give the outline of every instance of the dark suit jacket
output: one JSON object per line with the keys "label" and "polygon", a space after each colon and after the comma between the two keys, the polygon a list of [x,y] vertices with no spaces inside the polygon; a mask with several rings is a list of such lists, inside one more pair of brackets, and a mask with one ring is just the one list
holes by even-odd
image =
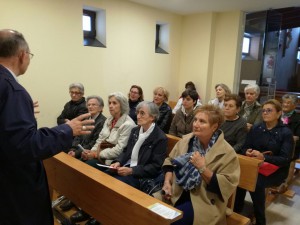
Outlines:
{"label": "dark suit jacket", "polygon": [[[133,171],[133,176],[137,178],[154,178],[158,176],[165,158],[166,157],[167,143],[167,138],[164,132],[156,125],[152,132],[149,136],[144,142],[141,147],[138,154],[138,162],[136,167],[132,167]],[[127,146],[115,161],[120,162],[122,167],[131,157],[132,151],[134,146],[138,139],[139,134],[140,126],[139,126],[132,129],[128,142]]]}
{"label": "dark suit jacket", "polygon": [[48,158],[64,149],[70,148],[72,141],[72,129],[66,124],[55,127],[51,129],[47,128],[37,129],[37,124],[35,119],[32,99],[25,89],[17,82],[9,71],[0,64],[0,169],[0,191],[1,195],[0,204],[0,225],[53,225],[53,219],[47,181],[43,164],[41,160]]}

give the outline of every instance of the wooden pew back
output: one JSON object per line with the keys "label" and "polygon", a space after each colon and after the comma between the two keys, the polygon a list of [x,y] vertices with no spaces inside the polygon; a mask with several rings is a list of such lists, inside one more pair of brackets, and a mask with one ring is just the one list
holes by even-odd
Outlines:
{"label": "wooden pew back", "polygon": [[182,139],[178,137],[173,135],[167,134],[166,135],[168,139],[167,150],[167,157],[172,150],[178,141]]}
{"label": "wooden pew back", "polygon": [[73,202],[103,224],[108,225],[153,225],[153,221],[159,225],[167,225],[182,217],[182,213],[173,220],[163,218],[163,217],[151,211],[148,207],[156,203],[162,204],[179,212],[180,211],[144,193],[108,175],[64,153],[61,153],[53,157],[43,161],[47,172],[49,187],[64,195]]}

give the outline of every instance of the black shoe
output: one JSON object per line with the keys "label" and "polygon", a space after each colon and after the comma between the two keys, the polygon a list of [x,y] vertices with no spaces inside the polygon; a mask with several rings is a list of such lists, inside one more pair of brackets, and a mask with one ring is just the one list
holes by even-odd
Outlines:
{"label": "black shoe", "polygon": [[84,224],[87,225],[101,225],[101,222],[100,224],[97,220],[96,222],[96,219],[92,218],[86,223]]}
{"label": "black shoe", "polygon": [[74,205],[71,201],[67,199],[66,201],[65,201],[59,206],[62,211],[67,211],[71,209]]}
{"label": "black shoe", "polygon": [[72,223],[81,222],[86,220],[90,218],[90,216],[82,210],[80,210],[78,211],[72,215],[71,214],[70,219]]}

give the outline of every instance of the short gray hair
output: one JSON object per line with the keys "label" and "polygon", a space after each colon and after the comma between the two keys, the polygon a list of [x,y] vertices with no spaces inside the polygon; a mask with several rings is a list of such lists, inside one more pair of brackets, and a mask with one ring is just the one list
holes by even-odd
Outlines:
{"label": "short gray hair", "polygon": [[154,119],[154,123],[155,122],[158,120],[159,116],[159,110],[158,106],[154,103],[149,101],[143,101],[138,104],[136,108],[136,112],[138,112],[140,109],[141,108],[145,106],[146,107],[147,107],[150,117],[151,115]]}
{"label": "short gray hair", "polygon": [[92,96],[88,96],[86,99],[86,103],[87,102],[91,99],[96,99],[98,101],[99,105],[99,106],[104,107],[104,103],[103,99],[99,96],[95,95],[90,95]]}
{"label": "short gray hair", "polygon": [[246,92],[248,90],[253,89],[254,91],[257,95],[258,97],[260,93],[260,89],[258,85],[256,84],[249,84],[244,88],[244,92]]}
{"label": "short gray hair", "polygon": [[121,108],[121,112],[122,116],[124,114],[128,114],[129,112],[129,105],[128,101],[126,97],[123,93],[119,92],[114,92],[108,95],[108,99],[112,98],[110,97],[115,97],[120,104]]}
{"label": "short gray hair", "polygon": [[285,100],[290,99],[294,105],[297,105],[298,101],[298,96],[293,94],[286,94],[282,96],[282,100]]}
{"label": "short gray hair", "polygon": [[84,88],[83,84],[79,83],[73,83],[69,85],[69,90],[73,88],[78,88],[83,95],[84,93]]}

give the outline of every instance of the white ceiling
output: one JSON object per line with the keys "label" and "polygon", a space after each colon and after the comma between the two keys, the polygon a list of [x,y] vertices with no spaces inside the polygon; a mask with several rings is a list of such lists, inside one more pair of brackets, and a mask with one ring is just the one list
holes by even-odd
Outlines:
{"label": "white ceiling", "polygon": [[232,11],[239,10],[247,12],[252,12],[273,9],[291,7],[300,7],[300,0],[129,0],[129,1],[156,8],[164,10],[173,12],[179,14],[184,15],[202,12],[213,12]]}

